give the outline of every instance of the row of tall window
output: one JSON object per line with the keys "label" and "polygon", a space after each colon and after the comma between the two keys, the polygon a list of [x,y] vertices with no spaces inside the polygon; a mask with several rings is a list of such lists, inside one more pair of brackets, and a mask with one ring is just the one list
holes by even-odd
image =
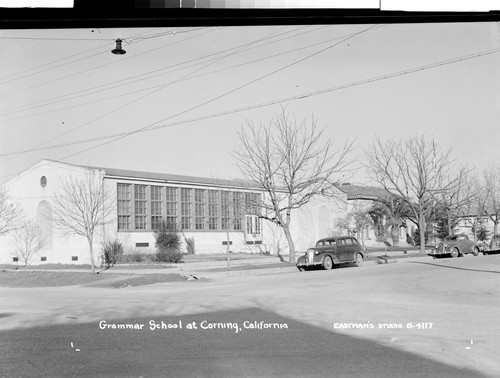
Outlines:
{"label": "row of tall window", "polygon": [[[169,187],[148,185],[117,183],[118,231],[131,230],[155,230],[163,220],[171,227],[188,231],[197,230],[212,230],[216,231],[229,230],[243,231],[243,219],[246,214],[257,214],[261,198],[259,193],[252,193],[224,190],[215,190]],[[255,217],[259,224],[252,226],[252,230],[260,232],[260,220]],[[250,228],[247,223],[246,229]]]}

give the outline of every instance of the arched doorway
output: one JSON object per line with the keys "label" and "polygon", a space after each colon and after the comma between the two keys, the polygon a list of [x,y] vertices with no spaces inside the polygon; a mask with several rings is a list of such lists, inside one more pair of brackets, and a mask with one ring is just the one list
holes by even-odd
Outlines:
{"label": "arched doorway", "polygon": [[37,210],[36,223],[40,228],[45,239],[45,244],[44,248],[49,249],[53,248],[53,228],[52,213],[52,209],[50,205],[47,201],[43,201],[38,204]]}

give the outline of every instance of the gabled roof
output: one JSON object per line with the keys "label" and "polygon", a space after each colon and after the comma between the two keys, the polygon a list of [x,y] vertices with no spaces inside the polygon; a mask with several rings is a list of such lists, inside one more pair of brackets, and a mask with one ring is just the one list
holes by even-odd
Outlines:
{"label": "gabled roof", "polygon": [[356,185],[346,183],[337,186],[338,189],[347,194],[347,200],[364,200],[383,201],[387,201],[391,197],[391,193],[385,189],[377,187]]}
{"label": "gabled roof", "polygon": [[198,184],[241,188],[262,189],[262,187],[257,183],[241,180],[232,179],[234,180],[227,179],[211,178],[192,176],[149,172],[128,170],[111,168],[93,167],[104,171],[105,176],[119,178],[140,179],[160,181],[167,183],[186,184]]}
{"label": "gabled roof", "polygon": [[262,187],[257,183],[243,180],[231,179],[223,179],[192,176],[150,172],[101,167],[72,164],[48,159],[43,159],[32,166],[29,169],[40,164],[55,164],[61,166],[78,167],[76,168],[99,170],[103,172],[105,177],[112,178],[126,178],[132,180],[149,180],[159,182],[167,183],[201,185],[209,185],[221,187],[228,187],[242,189],[249,189],[262,190]]}

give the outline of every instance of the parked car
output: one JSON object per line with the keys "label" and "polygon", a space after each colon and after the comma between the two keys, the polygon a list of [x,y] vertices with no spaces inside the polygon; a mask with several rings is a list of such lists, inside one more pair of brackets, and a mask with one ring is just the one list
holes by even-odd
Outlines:
{"label": "parked car", "polygon": [[496,253],[500,252],[500,234],[494,234],[492,238],[490,243],[488,247],[490,247],[483,250],[483,254],[486,255],[490,253]]}
{"label": "parked car", "polygon": [[315,247],[308,249],[304,255],[298,258],[296,265],[299,270],[302,271],[311,267],[318,267],[322,266],[326,270],[332,269],[333,266],[339,264],[354,263],[355,266],[360,266],[366,257],[366,254],[364,249],[355,237],[347,236],[340,236],[321,239],[317,242]]}
{"label": "parked car", "polygon": [[457,257],[461,256],[465,254],[471,253],[475,256],[479,255],[480,249],[478,244],[468,238],[467,234],[456,234],[445,237],[444,241],[439,243],[437,247],[432,251],[430,255],[434,257],[438,257],[444,255],[451,255],[451,257]]}
{"label": "parked car", "polygon": [[500,248],[500,234],[494,234],[490,243],[490,250],[499,250]]}

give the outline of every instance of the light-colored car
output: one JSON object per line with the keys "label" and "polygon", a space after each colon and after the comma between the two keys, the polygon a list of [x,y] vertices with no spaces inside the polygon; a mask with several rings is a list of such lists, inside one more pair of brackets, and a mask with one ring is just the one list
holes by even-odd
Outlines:
{"label": "light-colored car", "polygon": [[496,250],[500,249],[500,234],[494,234],[490,243],[490,250]]}
{"label": "light-colored car", "polygon": [[444,241],[439,243],[437,247],[432,251],[430,255],[434,257],[438,257],[444,255],[449,255],[452,257],[458,257],[466,254],[471,253],[475,256],[479,255],[480,250],[479,246],[474,241],[470,240],[467,235],[462,233],[463,234],[448,235],[450,236],[445,237]]}
{"label": "light-colored car", "polygon": [[494,234],[492,238],[488,248],[484,250],[483,249],[483,254],[488,255],[486,254],[492,253],[496,253],[500,252],[500,234]]}
{"label": "light-colored car", "polygon": [[366,256],[364,249],[355,237],[347,236],[339,236],[337,237],[331,237],[322,239],[317,242],[315,247],[308,249],[304,255],[298,258],[296,266],[301,271],[305,270],[312,267],[322,267],[326,270],[332,269],[334,265],[338,265],[348,263],[354,263],[355,267],[361,265]]}

